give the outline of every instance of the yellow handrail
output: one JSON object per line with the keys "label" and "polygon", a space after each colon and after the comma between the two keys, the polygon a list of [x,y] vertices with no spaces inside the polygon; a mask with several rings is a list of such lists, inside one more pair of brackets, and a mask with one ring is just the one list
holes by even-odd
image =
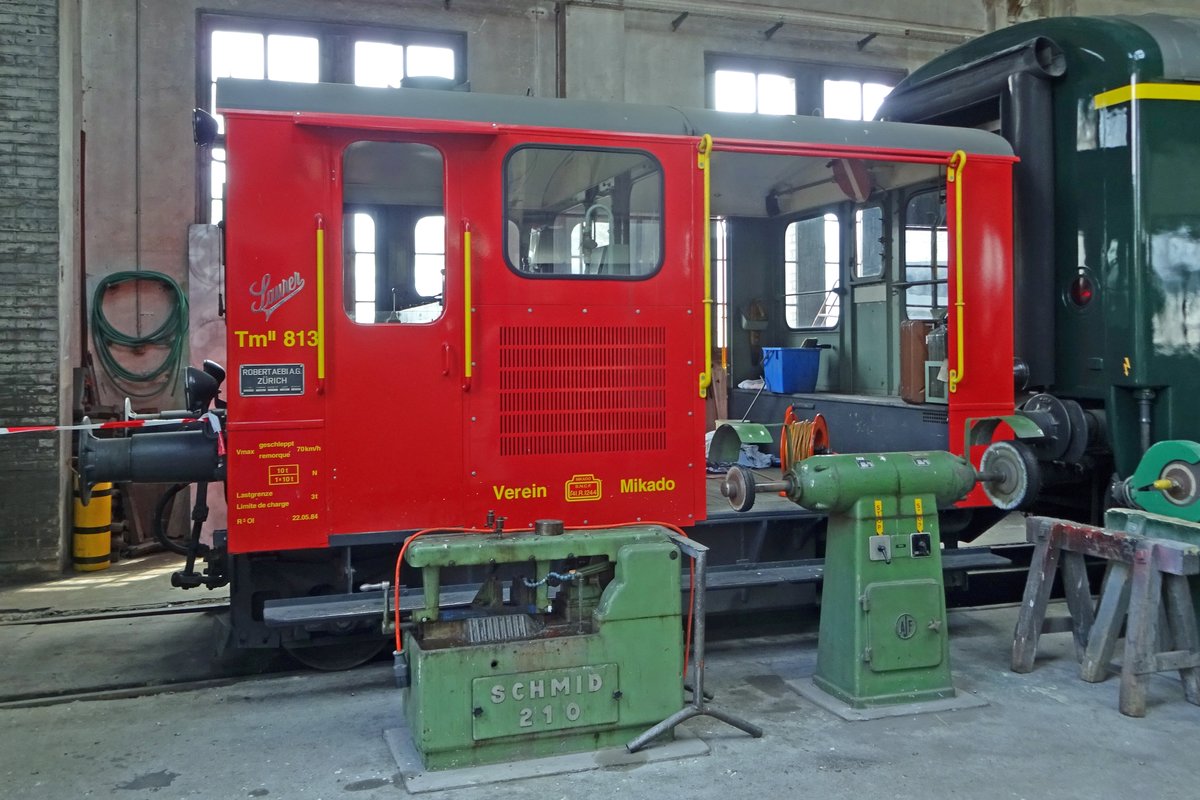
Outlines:
{"label": "yellow handrail", "polygon": [[704,399],[712,382],[713,367],[712,362],[712,294],[711,265],[710,194],[711,176],[710,161],[713,142],[711,135],[704,133],[698,146],[697,165],[703,174],[703,261],[702,265],[704,281],[703,309],[704,317],[704,370],[699,377],[699,396]]}
{"label": "yellow handrail", "polygon": [[464,223],[463,242],[464,284],[464,379],[468,386],[473,373],[472,362],[473,357],[472,348],[472,274],[471,251],[471,234],[469,222]]}
{"label": "yellow handrail", "polygon": [[949,370],[948,381],[948,390],[952,393],[957,392],[958,384],[962,382],[965,372],[964,343],[964,315],[965,303],[963,297],[963,252],[962,175],[967,159],[965,152],[959,149],[951,156],[947,178],[955,186],[955,275],[956,279],[955,306],[956,338],[956,367]]}
{"label": "yellow handrail", "polygon": [[316,322],[317,330],[317,379],[322,382],[325,378],[325,304],[324,271],[325,236],[323,216],[318,214],[316,220],[317,225],[316,234],[316,306],[317,318]]}

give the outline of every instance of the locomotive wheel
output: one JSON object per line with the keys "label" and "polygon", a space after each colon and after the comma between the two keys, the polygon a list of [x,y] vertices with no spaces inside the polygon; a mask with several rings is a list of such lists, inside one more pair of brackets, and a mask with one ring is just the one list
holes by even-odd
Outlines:
{"label": "locomotive wheel", "polygon": [[305,666],[320,671],[341,671],[355,668],[372,660],[383,650],[387,640],[382,638],[364,640],[338,641],[339,637],[329,637],[329,643],[321,645],[288,643],[282,645],[288,654]]}
{"label": "locomotive wheel", "polygon": [[996,507],[1008,511],[1027,508],[1038,496],[1042,487],[1042,471],[1036,457],[1028,446],[1018,441],[1001,441],[992,443],[985,451],[980,462],[980,472],[994,478],[982,483],[984,492]]}

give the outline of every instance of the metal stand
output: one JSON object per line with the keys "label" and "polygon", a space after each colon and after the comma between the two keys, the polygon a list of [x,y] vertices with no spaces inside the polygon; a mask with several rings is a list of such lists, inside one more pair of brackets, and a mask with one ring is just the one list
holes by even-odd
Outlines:
{"label": "metal stand", "polygon": [[626,746],[630,753],[637,752],[654,739],[693,717],[710,716],[741,730],[755,738],[760,738],[763,734],[762,728],[705,705],[704,678],[705,610],[707,547],[677,534],[670,533],[671,540],[688,556],[693,559],[695,567],[693,580],[694,596],[692,610],[694,629],[694,644],[691,667],[692,687],[692,703],[633,739]]}

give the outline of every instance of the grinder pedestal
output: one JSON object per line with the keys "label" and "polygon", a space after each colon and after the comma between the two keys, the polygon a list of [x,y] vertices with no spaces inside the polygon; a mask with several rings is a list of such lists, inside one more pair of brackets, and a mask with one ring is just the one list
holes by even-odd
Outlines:
{"label": "grinder pedestal", "polygon": [[745,507],[747,492],[783,490],[794,503],[828,515],[828,523],[815,686],[854,709],[937,700],[955,697],[951,679],[937,509],[963,497],[976,483],[976,473],[965,460],[944,452],[895,453],[815,456],[795,464],[779,483],[756,485],[751,475],[741,470],[728,478],[731,502]]}

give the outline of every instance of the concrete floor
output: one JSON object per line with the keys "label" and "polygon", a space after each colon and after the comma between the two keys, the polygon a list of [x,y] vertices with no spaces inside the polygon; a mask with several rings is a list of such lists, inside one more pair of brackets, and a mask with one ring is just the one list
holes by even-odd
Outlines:
{"label": "concrete floor", "polygon": [[[57,613],[221,600],[224,592],[181,592],[168,587],[175,557],[154,556],[84,576],[0,590],[0,684],[0,699],[186,679],[225,679],[197,690],[22,708],[0,702],[0,797],[49,799],[100,796],[122,798],[391,798],[405,795],[382,731],[402,723],[389,663],[382,661],[348,673],[255,674],[281,666],[276,656],[211,658],[212,620],[202,614],[36,626],[11,623]],[[707,661],[709,687],[717,693],[715,704],[764,727],[766,736],[755,741],[706,717],[686,724],[711,746],[711,755],[680,761],[646,764],[428,795],[466,800],[501,797],[551,798],[676,796],[727,800],[801,792],[834,797],[943,798],[1196,798],[1193,756],[1200,739],[1200,708],[1185,703],[1175,675],[1152,678],[1147,718],[1134,720],[1117,713],[1117,677],[1095,686],[1078,680],[1069,635],[1044,636],[1036,671],[1020,676],[1007,670],[1015,607],[950,612],[952,655],[956,684],[991,703],[977,710],[846,723],[800,697],[786,682],[812,674],[817,643],[812,618],[797,619],[791,633],[711,644]],[[991,538],[1007,541],[1021,538],[1016,519]]]}
{"label": "concrete floor", "polygon": [[[502,797],[554,798],[667,796],[705,798],[773,797],[802,792],[819,797],[968,798],[1196,798],[1194,763],[1200,708],[1184,703],[1178,679],[1159,675],[1151,681],[1149,716],[1135,721],[1116,712],[1117,679],[1093,686],[1077,679],[1068,635],[1046,636],[1036,671],[1024,677],[1007,671],[1014,607],[951,613],[952,650],[957,684],[991,702],[983,709],[849,724],[803,700],[784,682],[813,672],[816,640],[809,632],[715,644],[708,659],[710,686],[717,692],[716,704],[765,727],[766,737],[754,741],[708,718],[687,724],[712,747],[709,757],[610,769],[430,795],[465,800]],[[260,677],[225,686],[154,696],[0,710],[0,774],[4,798],[70,798],[96,796],[123,798],[391,798],[405,795],[381,732],[399,723],[397,696],[386,662],[351,672]],[[57,661],[70,662],[87,650],[109,647],[99,632],[61,641]],[[7,647],[0,678],[7,683],[31,666],[19,657],[24,647]],[[192,634],[183,618],[154,634],[164,641],[186,641]]]}

